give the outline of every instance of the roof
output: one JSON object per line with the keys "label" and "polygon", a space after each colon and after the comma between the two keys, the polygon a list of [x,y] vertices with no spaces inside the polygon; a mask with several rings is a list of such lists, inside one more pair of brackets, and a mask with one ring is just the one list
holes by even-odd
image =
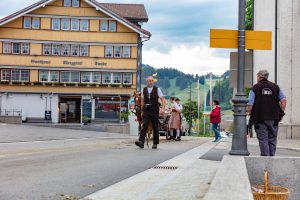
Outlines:
{"label": "roof", "polygon": [[[151,33],[148,31],[142,28],[134,23],[132,22],[147,22],[148,18],[147,13],[143,4],[124,4],[102,3],[97,2],[99,1],[94,0],[83,0],[85,1],[91,5],[92,5],[109,16],[115,19],[120,22],[126,26],[139,33],[144,37],[151,37]],[[44,6],[56,0],[42,0],[29,6],[8,16],[1,19],[0,20],[0,26],[5,24],[32,11]]]}
{"label": "roof", "polygon": [[107,8],[121,16],[127,19],[131,20],[147,22],[148,20],[148,16],[144,5],[142,4],[122,4],[104,3],[99,3],[103,6]]}

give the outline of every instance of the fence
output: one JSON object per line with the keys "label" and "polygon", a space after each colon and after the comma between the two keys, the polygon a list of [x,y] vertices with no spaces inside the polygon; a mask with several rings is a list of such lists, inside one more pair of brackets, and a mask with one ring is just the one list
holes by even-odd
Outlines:
{"label": "fence", "polygon": [[22,116],[22,110],[16,109],[0,109],[0,116]]}

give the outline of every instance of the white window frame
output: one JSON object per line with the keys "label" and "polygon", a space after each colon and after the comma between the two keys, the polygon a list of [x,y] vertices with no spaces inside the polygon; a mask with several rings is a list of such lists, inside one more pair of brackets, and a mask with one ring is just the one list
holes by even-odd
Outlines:
{"label": "white window frame", "polygon": [[[1,72],[1,81],[6,82],[10,82],[11,80],[11,70],[9,69],[2,69]],[[4,78],[5,76],[5,80]]]}
{"label": "white window frame", "polygon": [[[19,55],[17,54],[21,54],[21,43],[12,43],[12,54]],[[15,48],[14,50],[14,45],[17,44],[19,45],[19,50],[18,51],[20,52],[16,53],[14,52]]]}
{"label": "white window frame", "polygon": [[[102,84],[107,84],[105,85],[109,84],[108,85],[111,84],[112,84],[112,73],[107,72],[103,72],[102,75]],[[105,76],[105,75],[109,75],[110,79],[110,82],[108,83],[109,82],[104,82],[106,81]]]}
{"label": "white window frame", "polygon": [[106,20],[101,20],[100,23],[100,32],[108,32],[108,21]]}
{"label": "white window frame", "polygon": [[[11,71],[11,81],[16,82],[29,82],[29,78],[30,74],[29,70],[24,70],[12,69]],[[13,71],[16,71],[17,72],[18,80],[13,80],[13,76],[12,75],[13,75]],[[27,74],[27,78],[26,80],[22,80],[23,71],[24,72],[28,73]]]}
{"label": "white window frame", "polygon": [[71,23],[70,25],[71,22],[70,19],[66,18],[62,18],[64,19],[61,19],[61,30],[65,30],[66,31],[70,30]]}
{"label": "white window frame", "polygon": [[[39,71],[39,82],[49,82],[49,71]],[[46,80],[42,80],[42,78],[48,79]],[[44,76],[45,74],[45,78]]]}
{"label": "white window frame", "polygon": [[80,7],[80,0],[72,0],[72,7]]}
{"label": "white window frame", "polygon": [[[31,29],[32,24],[32,20],[31,17],[24,17],[23,26],[23,28],[27,29]],[[26,24],[28,25],[30,26],[26,26]]]}
{"label": "white window frame", "polygon": [[89,56],[89,46],[87,45],[80,45],[80,56],[85,57]]}
{"label": "white window frame", "polygon": [[[23,54],[28,55],[30,52],[30,44],[28,43],[21,43],[21,54]],[[24,53],[24,50],[26,50],[28,51]]]}
{"label": "white window frame", "polygon": [[6,54],[11,54],[12,52],[12,43],[10,42],[3,42],[3,53]]}
{"label": "white window frame", "polygon": [[[59,72],[57,71],[39,71],[39,82],[43,82],[54,83],[58,83],[59,81]],[[41,73],[45,73],[47,79],[46,81],[42,80],[41,79]],[[50,80],[52,79],[52,76],[54,73],[57,77],[57,80],[55,81]]]}
{"label": "white window frame", "polygon": [[[89,20],[85,19],[81,19],[83,20],[80,20],[80,31],[87,31],[85,32],[89,31]],[[86,22],[86,26],[82,26],[84,25],[83,22]]]}
{"label": "white window frame", "polygon": [[[70,56],[71,52],[71,46],[67,44],[63,44],[62,46],[61,44],[61,56],[66,56]],[[65,55],[65,50],[67,49],[68,50],[67,55]]]}
{"label": "white window frame", "polygon": [[64,0],[64,7],[71,7],[72,5],[72,0]]}
{"label": "white window frame", "polygon": [[[80,77],[81,79],[80,75],[81,76],[79,71],[61,71],[60,74],[60,82],[63,83],[80,83]],[[76,82],[72,81],[72,74],[75,74],[73,73],[78,73],[78,80],[79,78],[78,82]],[[62,80],[62,75],[63,73],[67,73],[68,75],[68,82]]]}
{"label": "white window frame", "polygon": [[[117,32],[117,22],[115,21],[109,21],[109,30],[107,31],[112,32]],[[113,27],[114,27],[114,29],[110,28]],[[112,27],[112,25],[113,25],[113,26]]]}
{"label": "white window frame", "polygon": [[125,58],[131,58],[131,47],[127,46],[125,46],[124,48],[123,46],[122,57]]}
{"label": "white window frame", "polygon": [[[123,85],[132,85],[133,79],[132,73],[128,72],[127,73],[123,73],[123,80],[122,78]],[[126,78],[125,80],[126,75],[128,78],[130,75],[130,82],[129,83],[125,83]]]}
{"label": "white window frame", "polygon": [[[96,83],[100,84],[101,82],[101,77],[102,79],[101,72],[92,72],[92,83]],[[96,82],[94,78],[96,77],[96,76],[97,74],[98,79]]]}
{"label": "white window frame", "polygon": [[[71,45],[71,56],[75,57],[80,56],[80,45]],[[77,55],[73,55],[73,50],[76,50],[77,48]]]}
{"label": "white window frame", "polygon": [[55,56],[60,56],[61,54],[61,45],[59,44],[52,44],[52,55]]}
{"label": "white window frame", "polygon": [[[92,72],[81,72],[81,83],[92,83]],[[88,81],[85,81],[85,78],[88,78]]]}
{"label": "white window frame", "polygon": [[[112,46],[105,46],[105,57],[108,58],[113,58],[114,56],[114,47]],[[111,55],[109,57],[108,55],[108,51],[110,51]]]}
{"label": "white window frame", "polygon": [[[114,56],[112,57],[117,58],[122,58],[122,47],[120,46],[114,46]],[[117,54],[117,52],[118,48],[120,52]]]}
{"label": "white window frame", "polygon": [[[40,29],[41,25],[40,18],[32,18],[32,29]],[[35,24],[35,22],[38,22],[38,24]]]}
{"label": "white window frame", "polygon": [[[61,19],[57,18],[52,18],[52,30],[60,30],[61,28]],[[56,25],[57,22],[57,27],[55,27]]]}
{"label": "white window frame", "polygon": [[[52,45],[50,44],[43,44],[43,55],[52,55]],[[48,48],[48,50],[49,54],[46,54],[45,51],[47,46]]]}
{"label": "white window frame", "polygon": [[[110,73],[112,74],[112,78],[111,78],[113,86],[114,85],[121,85],[122,83],[122,73],[120,72],[114,72],[116,73]],[[115,77],[118,77],[116,75],[118,74],[118,76],[120,79],[119,78],[119,83],[115,83]]]}
{"label": "white window frame", "polygon": [[[79,31],[80,29],[80,20],[78,19],[71,19],[71,30],[74,31]],[[76,22],[76,28],[74,28],[74,22]]]}

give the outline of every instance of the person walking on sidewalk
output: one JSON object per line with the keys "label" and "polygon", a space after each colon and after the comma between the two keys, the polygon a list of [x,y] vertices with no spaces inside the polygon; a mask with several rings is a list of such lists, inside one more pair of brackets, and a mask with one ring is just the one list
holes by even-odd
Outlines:
{"label": "person walking on sidewalk", "polygon": [[144,88],[141,95],[141,103],[142,111],[143,123],[141,132],[139,138],[140,139],[134,143],[141,148],[144,148],[145,139],[148,128],[149,123],[151,123],[153,127],[153,144],[152,149],[157,149],[157,145],[159,144],[158,119],[159,121],[159,100],[161,101],[162,105],[162,113],[163,111],[164,113],[166,104],[165,99],[162,92],[160,88],[154,86],[154,79],[151,75],[147,79],[147,87]]}
{"label": "person walking on sidewalk", "polygon": [[218,129],[219,125],[221,122],[221,106],[220,108],[219,102],[218,100],[214,100],[213,103],[213,108],[209,116],[210,116],[210,122],[212,125],[213,132],[215,133],[215,140],[212,142],[217,142],[221,140],[222,138]]}
{"label": "person walking on sidewalk", "polygon": [[174,116],[173,114],[173,110],[175,107],[175,99],[174,97],[170,97],[170,101],[169,112],[171,113],[170,118],[168,122],[168,128],[169,128],[168,132],[169,136],[168,135],[167,140],[170,140],[175,139],[174,134],[174,132],[172,128],[169,127],[171,127]]}
{"label": "person walking on sidewalk", "polygon": [[268,70],[262,70],[257,73],[257,84],[255,84],[249,94],[248,111],[250,115],[250,120],[254,125],[257,136],[259,143],[261,154],[261,156],[275,156],[277,143],[278,127],[279,123],[284,115],[284,113],[286,106],[286,96],[277,84],[273,83],[268,80],[269,74]]}
{"label": "person walking on sidewalk", "polygon": [[176,141],[180,141],[180,136],[181,122],[181,118],[180,114],[182,109],[179,104],[180,101],[177,97],[173,105],[172,110],[171,116],[169,122],[169,124],[170,132],[173,133],[175,129],[176,131],[176,137],[174,138]]}

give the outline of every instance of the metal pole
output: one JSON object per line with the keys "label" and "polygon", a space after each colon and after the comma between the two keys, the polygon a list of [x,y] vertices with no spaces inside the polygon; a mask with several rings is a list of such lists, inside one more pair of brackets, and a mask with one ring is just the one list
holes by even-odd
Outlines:
{"label": "metal pole", "polygon": [[143,42],[142,44],[142,39],[139,35],[138,40],[138,47],[137,58],[138,56],[137,61],[137,66],[136,83],[137,91],[140,92],[141,92],[142,88],[141,89],[142,85],[142,48]]}
{"label": "metal pole", "polygon": [[237,92],[235,96],[232,101],[234,104],[234,126],[235,128],[232,141],[232,147],[229,155],[234,155],[247,156],[251,154],[248,152],[247,143],[247,138],[246,133],[247,135],[246,120],[246,108],[248,101],[244,92],[245,67],[245,27],[246,5],[246,0],[239,0],[239,20],[238,43],[238,77]]}
{"label": "metal pole", "polygon": [[189,109],[190,113],[189,128],[189,132],[188,130],[189,135],[191,135],[192,121],[192,99],[191,95],[192,97],[191,85],[191,81],[189,81],[190,85],[190,108]]}

